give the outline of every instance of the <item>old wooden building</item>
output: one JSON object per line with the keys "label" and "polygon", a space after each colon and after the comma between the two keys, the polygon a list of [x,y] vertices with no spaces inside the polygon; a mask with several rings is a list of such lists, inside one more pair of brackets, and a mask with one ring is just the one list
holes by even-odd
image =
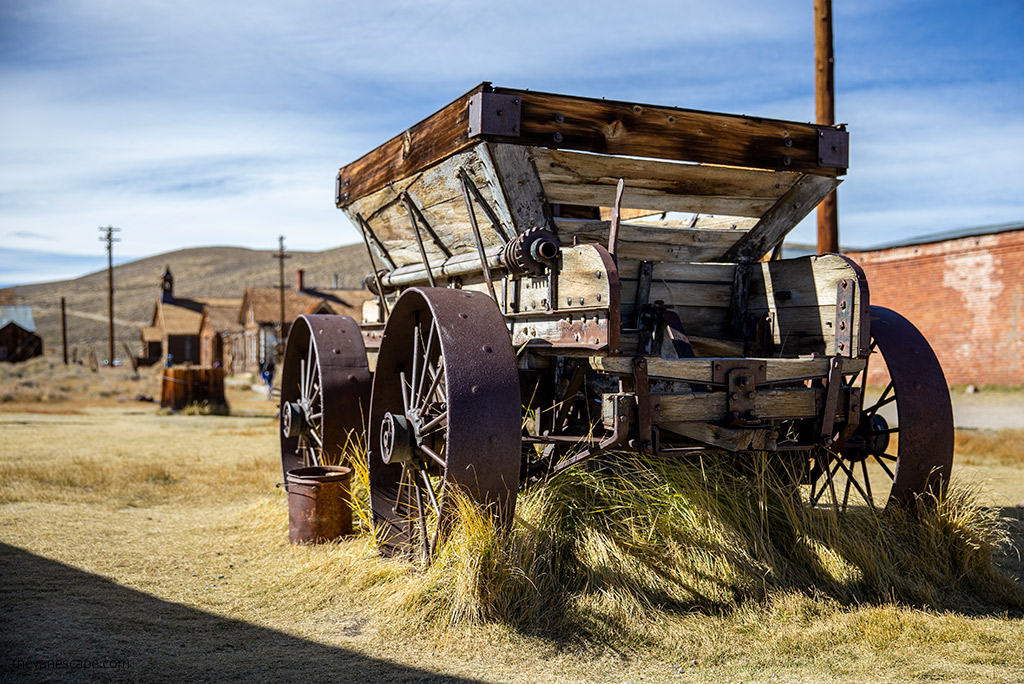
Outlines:
{"label": "old wooden building", "polygon": [[231,369],[233,364],[230,338],[243,330],[238,321],[242,300],[237,298],[205,298],[200,329],[200,365],[208,367]]}
{"label": "old wooden building", "polygon": [[23,305],[0,306],[0,362],[18,362],[42,355],[43,351],[43,343],[41,337],[37,334],[31,307]]}
{"label": "old wooden building", "polygon": [[284,290],[284,323],[282,332],[281,299],[281,289],[277,287],[246,287],[237,321],[243,330],[231,337],[231,373],[257,373],[266,361],[280,355],[282,343],[286,339],[291,321],[301,314],[342,314],[360,318],[362,303],[373,296],[366,290],[320,289],[306,287],[303,270],[297,270],[295,288]]}

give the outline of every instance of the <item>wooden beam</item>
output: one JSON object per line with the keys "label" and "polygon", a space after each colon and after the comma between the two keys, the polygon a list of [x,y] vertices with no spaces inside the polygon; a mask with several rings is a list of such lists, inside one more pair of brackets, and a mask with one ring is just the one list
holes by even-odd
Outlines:
{"label": "wooden beam", "polygon": [[760,218],[801,176],[797,173],[689,164],[642,159],[612,157],[560,150],[535,149],[533,156],[549,202],[607,207],[613,205],[618,178],[626,179],[621,206],[625,208],[727,215]]}
{"label": "wooden beam", "polygon": [[[830,128],[810,124],[658,106],[491,87],[489,83],[483,83],[445,107],[338,171],[336,203],[339,207],[425,169],[479,140],[601,153],[834,176],[846,170],[819,164],[819,132]],[[485,125],[480,131],[470,131],[469,104],[475,95],[516,98],[521,120],[514,133],[491,134]]]}
{"label": "wooden beam", "polygon": [[785,235],[811,211],[838,183],[838,179],[806,174],[762,217],[761,221],[727,251],[722,256],[720,260],[726,262],[749,263],[758,261],[784,239]]}

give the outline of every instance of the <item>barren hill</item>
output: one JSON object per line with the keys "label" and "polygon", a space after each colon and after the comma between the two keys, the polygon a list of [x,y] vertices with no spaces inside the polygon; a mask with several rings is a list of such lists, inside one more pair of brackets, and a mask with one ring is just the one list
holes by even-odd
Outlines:
{"label": "barren hill", "polygon": [[[126,342],[134,352],[139,344],[139,327],[150,323],[165,267],[169,266],[173,274],[175,295],[183,297],[229,297],[241,299],[246,286],[276,286],[279,281],[278,263],[272,251],[230,247],[200,247],[179,250],[148,257],[114,267],[116,352],[118,357],[124,356],[122,342]],[[18,303],[32,305],[38,333],[42,336],[46,354],[61,354],[60,297],[66,297],[68,316],[68,344],[82,355],[93,347],[101,359],[107,356],[107,273],[105,269],[74,279],[12,288]],[[318,252],[288,252],[290,257],[285,263],[285,285],[295,287],[295,269],[304,269],[306,288],[331,288],[336,276],[339,288],[358,288],[370,268],[363,245],[355,244]]]}

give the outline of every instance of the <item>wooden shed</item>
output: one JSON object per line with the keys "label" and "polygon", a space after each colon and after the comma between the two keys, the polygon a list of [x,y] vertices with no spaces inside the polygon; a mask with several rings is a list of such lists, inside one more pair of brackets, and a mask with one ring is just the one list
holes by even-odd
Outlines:
{"label": "wooden shed", "polygon": [[37,334],[31,307],[23,305],[12,305],[10,306],[0,306],[0,361],[17,362],[43,355],[43,345],[41,337]]}

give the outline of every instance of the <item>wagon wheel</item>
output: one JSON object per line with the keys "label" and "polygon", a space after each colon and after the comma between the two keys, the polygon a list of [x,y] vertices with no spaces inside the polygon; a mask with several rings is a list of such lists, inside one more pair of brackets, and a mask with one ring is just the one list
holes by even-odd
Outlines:
{"label": "wagon wheel", "polygon": [[333,315],[303,315],[294,320],[288,337],[282,374],[280,413],[282,470],[286,477],[288,471],[300,467],[341,464],[346,455],[346,445],[363,434],[370,393],[371,377],[367,365],[366,353],[359,327],[352,317]]}
{"label": "wagon wheel", "polygon": [[863,397],[870,363],[881,363],[888,372],[888,382],[876,400],[866,401],[857,428],[837,454],[821,451],[810,473],[810,503],[834,502],[842,511],[853,501],[875,506],[908,503],[924,492],[942,496],[949,478],[953,459],[954,433],[951,400],[942,369],[933,351],[923,336],[909,321],[889,309],[871,306],[871,350],[881,352],[870,356],[869,365],[856,380],[861,383]]}
{"label": "wagon wheel", "polygon": [[474,501],[488,507],[501,525],[511,522],[520,472],[521,413],[519,382],[511,340],[503,318],[493,300],[478,292],[432,288],[407,290],[396,303],[385,329],[374,379],[370,412],[369,449],[369,485],[373,523],[380,553],[385,556],[420,554],[428,564],[451,527],[453,510],[451,493],[456,487]]}

